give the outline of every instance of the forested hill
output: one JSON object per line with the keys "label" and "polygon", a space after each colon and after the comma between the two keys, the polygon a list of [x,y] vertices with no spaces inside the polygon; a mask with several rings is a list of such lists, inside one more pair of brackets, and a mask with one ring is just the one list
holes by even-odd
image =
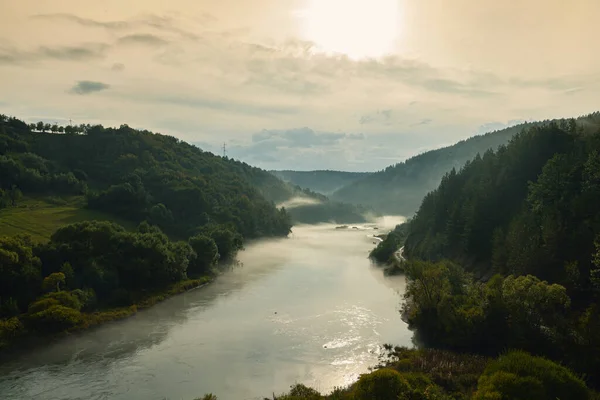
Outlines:
{"label": "forested hill", "polygon": [[492,272],[523,274],[531,273],[542,278],[562,282],[567,278],[566,264],[572,262],[578,269],[577,274],[582,279],[589,276],[595,236],[600,233],[600,112],[586,120],[597,120],[595,130],[583,128],[573,120],[550,123],[528,129],[516,135],[507,146],[502,146],[495,152],[490,150],[470,161],[460,170],[452,170],[444,176],[438,188],[427,195],[411,223],[405,249],[408,256],[431,260],[449,258],[488,275]]}
{"label": "forested hill", "polygon": [[134,129],[126,125],[115,128],[86,125],[62,128],[39,125],[29,125],[17,119],[1,116],[0,121],[0,188],[4,206],[16,205],[20,192],[26,196],[86,196],[88,207],[137,223],[146,220],[176,237],[187,238],[207,226],[224,225],[245,237],[287,235],[292,224],[286,211],[276,209],[272,201],[281,201],[293,196],[294,190],[265,171],[240,162],[219,157],[172,137]]}
{"label": "forested hill", "polygon": [[[513,136],[525,129],[547,123],[550,121],[527,123],[463,140],[451,146],[423,153],[350,184],[336,191],[331,197],[334,200],[367,205],[380,212],[406,215],[410,215],[416,211],[425,195],[438,186],[443,176],[453,168],[459,169],[469,160],[473,159],[477,154],[482,154],[491,149],[495,150],[501,145],[508,143]],[[582,117],[577,120],[580,125],[586,129],[592,129],[598,122],[598,113],[588,116]]]}
{"label": "forested hill", "polygon": [[326,195],[330,195],[339,189],[369,175],[371,173],[357,172],[331,171],[329,170],[303,171],[280,170],[282,171],[269,171],[274,175],[286,182]]}
{"label": "forested hill", "polygon": [[[459,170],[452,170],[444,176],[438,188],[426,195],[419,210],[409,224],[403,252],[409,261],[403,267],[409,278],[406,295],[409,300],[404,307],[405,319],[421,338],[430,345],[474,353],[497,354],[510,349],[519,349],[554,359],[572,368],[592,386],[600,388],[600,112],[585,119],[552,122],[529,128],[518,134],[505,146],[476,157]],[[503,387],[517,386],[512,377],[502,383]],[[523,387],[525,398],[536,398]],[[500,398],[516,398],[507,394]]]}

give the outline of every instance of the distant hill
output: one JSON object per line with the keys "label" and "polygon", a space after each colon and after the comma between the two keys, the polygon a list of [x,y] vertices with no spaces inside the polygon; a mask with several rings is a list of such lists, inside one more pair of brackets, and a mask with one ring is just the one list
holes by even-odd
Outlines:
{"label": "distant hill", "polygon": [[[331,196],[332,200],[364,205],[372,207],[377,211],[392,214],[411,215],[416,211],[425,195],[436,188],[440,183],[443,176],[453,168],[459,169],[478,154],[482,154],[491,149],[495,150],[501,145],[507,144],[512,137],[525,129],[546,124],[551,121],[542,121],[521,124],[513,127],[473,137],[459,142],[451,146],[426,152],[378,172],[371,174],[336,191]],[[597,113],[578,118],[577,123],[585,130],[592,129],[600,123],[600,114]]]}
{"label": "distant hill", "polygon": [[284,170],[280,171],[269,171],[274,175],[284,181],[310,190],[322,194],[329,195],[333,193],[337,190],[369,175],[371,173],[355,172],[350,172],[323,170],[309,171],[299,171]]}

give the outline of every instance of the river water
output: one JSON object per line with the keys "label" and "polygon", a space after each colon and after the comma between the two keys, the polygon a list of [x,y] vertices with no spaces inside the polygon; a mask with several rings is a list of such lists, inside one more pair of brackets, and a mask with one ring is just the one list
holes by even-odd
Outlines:
{"label": "river water", "polygon": [[[378,345],[389,343],[411,346],[412,334],[400,318],[399,309],[405,286],[404,277],[384,277],[381,269],[372,266],[366,257],[375,240],[368,236],[378,232],[365,225],[342,230],[329,225],[295,227],[289,238],[256,242],[238,255],[242,265],[223,274],[212,284],[168,300],[129,319],[61,340],[41,349],[25,351],[0,365],[0,398],[4,400],[60,400],[73,399],[149,400],[176,399],[191,400],[211,391],[222,400],[259,399],[288,390],[293,383],[304,383],[325,392],[350,383],[377,362]],[[392,227],[398,220],[379,221],[379,228]]]}

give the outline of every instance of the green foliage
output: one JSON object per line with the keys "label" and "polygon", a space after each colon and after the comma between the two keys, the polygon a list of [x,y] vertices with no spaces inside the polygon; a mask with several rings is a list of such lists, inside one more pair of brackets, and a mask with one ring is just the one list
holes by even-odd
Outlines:
{"label": "green foliage", "polygon": [[[186,238],[199,227],[211,223],[227,225],[244,237],[276,236],[287,235],[291,226],[289,216],[284,212],[275,208],[269,195],[279,192],[285,201],[295,190],[267,172],[240,162],[219,157],[171,137],[132,129],[126,125],[116,128],[86,125],[65,128],[66,135],[43,134],[38,124],[32,132],[31,127],[15,119],[0,120],[0,142],[7,150],[0,155],[0,189],[9,201],[12,188],[23,191],[26,196],[39,195],[50,196],[54,194],[75,195],[87,194],[88,207],[137,223],[147,220],[174,236]],[[87,184],[95,189],[88,193]]]}
{"label": "green foliage", "polygon": [[42,283],[42,289],[46,292],[50,292],[54,291],[59,292],[61,289],[61,285],[64,286],[66,279],[65,274],[61,272],[57,272],[51,274],[45,278]]}
{"label": "green foliage", "polygon": [[0,237],[0,292],[1,296],[4,301],[11,299],[17,303],[19,309],[24,310],[32,299],[35,298],[41,286],[41,260],[33,254],[32,244],[29,238],[25,237]]}
{"label": "green foliage", "polygon": [[80,324],[83,320],[82,314],[77,310],[60,305],[54,305],[46,309],[29,315],[27,316],[27,325],[37,331],[44,333],[62,332],[75,327]]}
{"label": "green foliage", "polygon": [[475,399],[538,400],[570,399],[577,400],[586,400],[590,398],[590,393],[583,381],[577,377],[568,369],[549,360],[539,357],[534,357],[526,353],[515,351],[504,355],[489,364],[479,380],[478,389]]}
{"label": "green foliage", "polygon": [[188,274],[204,274],[210,270],[210,268],[216,264],[219,258],[219,250],[213,238],[202,235],[197,235],[189,239],[189,243],[195,254],[190,261],[190,265],[188,269]]}
{"label": "green foliage", "polygon": [[381,369],[372,373],[363,375],[359,379],[354,388],[354,395],[357,400],[380,400],[399,399],[410,393],[412,389],[405,378],[399,373],[391,369]]}
{"label": "green foliage", "polygon": [[39,243],[45,243],[56,230],[62,226],[86,220],[95,220],[116,222],[129,229],[135,226],[130,222],[118,218],[111,214],[89,209],[83,208],[84,200],[80,197],[67,197],[58,202],[56,198],[48,197],[42,198],[25,198],[19,206],[0,209],[0,235],[13,236],[26,234],[31,236],[32,241]]}
{"label": "green foliage", "polygon": [[7,346],[12,342],[20,337],[24,334],[24,327],[18,317],[13,317],[8,319],[0,319],[0,349]]}
{"label": "green foliage", "polygon": [[[447,273],[439,265],[421,266],[432,270],[412,278],[414,282],[409,285],[410,294],[405,310],[408,321],[427,344],[492,354],[507,348],[519,348],[560,360],[587,376],[596,385],[600,385],[599,367],[591,355],[597,356],[600,342],[596,325],[592,320],[600,297],[600,269],[597,265],[598,250],[595,245],[600,227],[600,176],[597,171],[600,164],[600,133],[597,126],[582,133],[577,121],[570,120],[534,127],[515,136],[508,145],[476,157],[459,171],[452,170],[442,180],[438,188],[427,195],[410,225],[404,251],[408,258],[434,261],[447,259],[462,265],[478,279],[488,280],[486,286],[469,278],[461,291],[450,293]],[[499,384],[530,385],[530,380],[517,381],[504,374],[495,378]]]}
{"label": "green foliage", "polygon": [[377,247],[371,251],[369,257],[374,260],[380,263],[387,263],[394,260],[394,253],[400,249],[403,245],[407,235],[409,226],[408,223],[404,223],[395,227],[395,229],[387,235],[383,241],[379,243]]}
{"label": "green foliage", "polygon": [[53,306],[60,305],[60,303],[57,299],[51,298],[42,298],[38,300],[33,302],[29,305],[28,312],[30,314],[35,314],[42,311],[46,310],[51,307]]}

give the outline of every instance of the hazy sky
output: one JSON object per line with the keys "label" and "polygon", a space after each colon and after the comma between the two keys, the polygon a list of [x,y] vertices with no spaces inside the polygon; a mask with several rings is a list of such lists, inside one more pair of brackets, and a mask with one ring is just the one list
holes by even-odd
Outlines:
{"label": "hazy sky", "polygon": [[376,170],[420,152],[518,121],[580,115],[600,109],[600,53],[597,42],[600,0],[317,0],[0,0],[0,112],[32,121],[120,124],[171,134],[215,152],[226,142],[231,156],[265,168]]}

